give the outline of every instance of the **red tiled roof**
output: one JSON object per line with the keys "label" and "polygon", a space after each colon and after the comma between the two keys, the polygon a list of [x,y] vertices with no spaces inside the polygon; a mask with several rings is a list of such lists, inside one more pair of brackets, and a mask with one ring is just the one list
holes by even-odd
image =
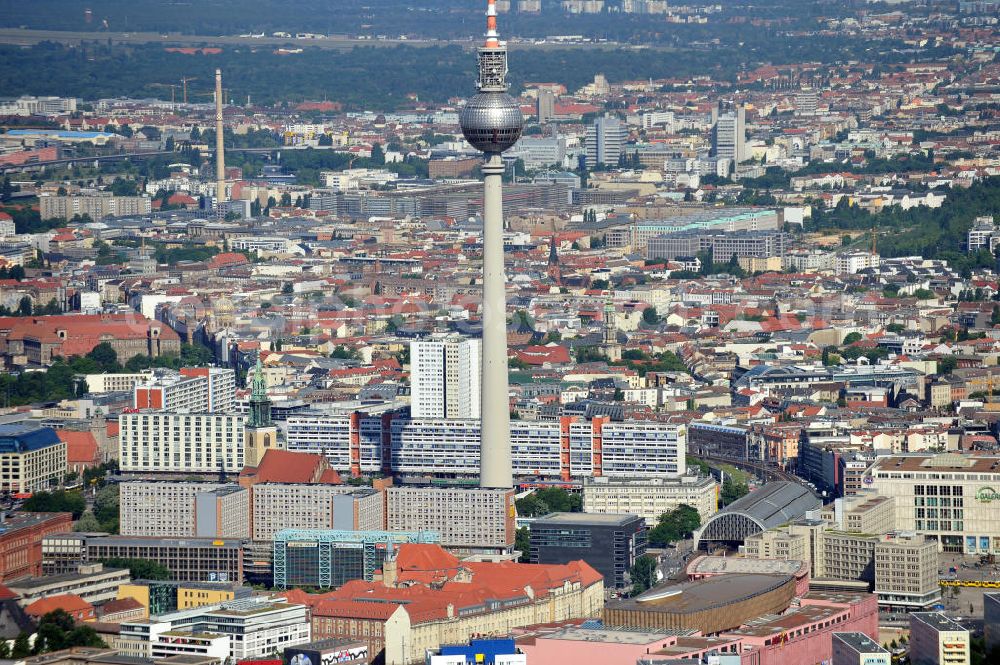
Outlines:
{"label": "red tiled roof", "polygon": [[93,611],[93,606],[78,595],[68,593],[39,599],[33,602],[25,608],[25,612],[29,615],[35,617],[40,617],[59,608],[70,613]]}
{"label": "red tiled roof", "polygon": [[258,467],[245,469],[242,475],[254,477],[255,482],[311,483],[340,484],[341,480],[338,473],[329,467],[329,463],[323,455],[274,449],[269,449],[265,453]]}
{"label": "red tiled roof", "polygon": [[91,432],[70,431],[65,429],[61,429],[56,432],[60,440],[67,444],[67,461],[69,464],[78,463],[92,463],[96,461],[98,450],[98,445],[96,440]]}

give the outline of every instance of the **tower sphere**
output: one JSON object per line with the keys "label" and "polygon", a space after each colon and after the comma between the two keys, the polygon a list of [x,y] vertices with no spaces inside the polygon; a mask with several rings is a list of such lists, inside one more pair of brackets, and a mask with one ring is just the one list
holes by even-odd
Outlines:
{"label": "tower sphere", "polygon": [[524,124],[523,116],[519,107],[513,98],[505,92],[481,92],[473,97],[461,111],[459,121],[466,140],[477,150],[487,153],[500,153],[512,147],[520,137]]}

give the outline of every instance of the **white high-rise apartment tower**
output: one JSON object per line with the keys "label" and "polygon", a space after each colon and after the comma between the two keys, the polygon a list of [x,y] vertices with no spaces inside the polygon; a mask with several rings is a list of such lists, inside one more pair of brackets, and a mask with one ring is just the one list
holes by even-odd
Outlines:
{"label": "white high-rise apartment tower", "polygon": [[588,128],[585,141],[587,167],[591,168],[600,165],[617,166],[624,150],[627,134],[625,126],[618,118],[611,116],[598,117]]}
{"label": "white high-rise apartment tower", "polygon": [[481,340],[469,339],[454,335],[448,335],[410,342],[411,384],[411,412],[414,419],[440,418],[459,419],[477,419],[481,417]]}
{"label": "white high-rise apartment tower", "polygon": [[719,108],[713,106],[712,115],[713,128],[712,137],[712,156],[730,159],[737,165],[747,158],[745,143],[746,132],[745,109],[744,104],[739,104],[732,110],[721,113]]}

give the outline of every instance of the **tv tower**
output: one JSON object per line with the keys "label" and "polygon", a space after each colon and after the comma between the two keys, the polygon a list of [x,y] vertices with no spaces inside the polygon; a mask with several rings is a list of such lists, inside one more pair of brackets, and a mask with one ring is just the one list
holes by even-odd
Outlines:
{"label": "tv tower", "polygon": [[216,195],[217,207],[221,211],[221,204],[226,201],[225,178],[224,137],[223,110],[223,95],[221,69],[216,69],[215,76],[216,128],[216,178],[217,182]]}
{"label": "tv tower", "polygon": [[524,122],[520,109],[514,99],[507,94],[507,51],[505,42],[500,41],[497,33],[495,0],[488,0],[486,42],[477,51],[478,68],[477,93],[460,112],[460,124],[466,140],[475,148],[484,153],[483,246],[483,315],[482,402],[480,486],[487,488],[509,488],[513,486],[509,426],[509,395],[506,336],[506,305],[503,240],[502,178],[504,167],[501,153],[513,146],[520,136]]}

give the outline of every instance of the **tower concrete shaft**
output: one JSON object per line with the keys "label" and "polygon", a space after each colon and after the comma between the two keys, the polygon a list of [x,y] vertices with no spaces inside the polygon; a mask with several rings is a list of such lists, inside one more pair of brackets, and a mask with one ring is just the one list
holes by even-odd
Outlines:
{"label": "tower concrete shaft", "polygon": [[484,176],[483,326],[481,459],[480,486],[491,488],[512,488],[512,466],[509,433],[509,393],[507,351],[506,306],[503,241],[502,179],[504,168],[501,153],[486,153],[482,169]]}
{"label": "tower concrete shaft", "polygon": [[222,77],[220,68],[215,71],[216,132],[216,199],[218,203],[226,202],[225,173],[224,140],[223,106]]}

